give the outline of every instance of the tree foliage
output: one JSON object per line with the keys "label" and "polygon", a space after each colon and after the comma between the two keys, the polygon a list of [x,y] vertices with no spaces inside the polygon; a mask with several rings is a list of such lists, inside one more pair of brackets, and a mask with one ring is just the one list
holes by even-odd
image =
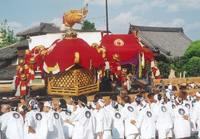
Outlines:
{"label": "tree foliage", "polygon": [[15,37],[14,36],[14,31],[9,28],[7,20],[4,20],[2,24],[1,22],[0,29],[0,48],[3,47],[10,45],[18,41],[19,40]]}
{"label": "tree foliage", "polygon": [[84,30],[90,30],[95,31],[96,30],[95,25],[95,23],[91,23],[90,21],[86,20],[85,20],[82,25],[81,29]]}
{"label": "tree foliage", "polygon": [[194,56],[188,61],[186,68],[187,67],[186,69],[188,70],[186,70],[188,75],[193,77],[200,76],[200,57]]}
{"label": "tree foliage", "polygon": [[189,77],[193,77],[200,76],[200,40],[197,40],[190,44],[190,45],[186,51],[185,50],[184,56],[180,57],[174,57],[173,59],[169,59],[167,60],[168,62],[166,63],[162,61],[161,60],[158,64],[158,68],[159,67],[162,78],[168,78],[168,77],[170,70],[171,69],[175,70],[176,74],[176,77],[179,77],[179,74],[184,72],[185,70],[186,72],[186,76]]}
{"label": "tree foliage", "polygon": [[158,67],[160,71],[161,77],[164,78],[168,78],[170,71],[170,64],[168,63],[162,62],[164,61],[159,61],[158,63]]}
{"label": "tree foliage", "polygon": [[200,57],[200,40],[195,40],[197,41],[192,42],[186,51],[185,50],[184,56],[188,58],[189,59],[193,57],[193,56],[197,56]]}

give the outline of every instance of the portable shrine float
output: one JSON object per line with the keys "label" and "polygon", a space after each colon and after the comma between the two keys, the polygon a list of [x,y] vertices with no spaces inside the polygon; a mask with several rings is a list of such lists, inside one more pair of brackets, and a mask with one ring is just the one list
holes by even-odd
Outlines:
{"label": "portable shrine float", "polygon": [[45,81],[45,85],[47,89],[47,93],[51,95],[61,95],[78,96],[82,94],[86,94],[99,91],[99,80],[97,70],[103,71],[100,74],[103,75],[105,67],[105,62],[109,62],[110,71],[118,76],[118,78],[122,78],[121,66],[125,64],[134,64],[138,68],[137,71],[138,73],[140,65],[141,58],[143,58],[143,63],[149,59],[153,58],[153,54],[146,49],[146,47],[141,45],[139,40],[137,39],[137,35],[130,34],[112,35],[104,35],[102,32],[102,39],[100,45],[93,43],[91,47],[87,42],[82,39],[77,37],[77,33],[73,32],[72,28],[75,23],[79,23],[86,17],[87,11],[87,7],[85,7],[80,10],[72,10],[67,12],[63,14],[63,25],[70,28],[68,32],[62,35],[60,39],[55,40],[51,46],[46,48],[41,45],[37,46],[31,50],[26,50],[24,60],[20,59],[19,64],[17,70],[17,75],[15,81],[15,88],[21,92],[16,95],[21,96],[26,96],[27,90],[27,86],[29,85],[30,81],[35,79],[35,71],[37,70],[41,71],[41,75]]}

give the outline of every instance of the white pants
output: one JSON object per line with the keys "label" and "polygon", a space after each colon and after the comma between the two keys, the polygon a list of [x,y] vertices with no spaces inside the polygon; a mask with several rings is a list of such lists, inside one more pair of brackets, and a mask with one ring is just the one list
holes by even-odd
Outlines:
{"label": "white pants", "polygon": [[[111,131],[109,130],[105,130],[107,131],[104,131],[102,135],[103,137],[103,139],[112,139]],[[97,139],[99,139],[98,133],[97,135]]]}
{"label": "white pants", "polygon": [[125,138],[128,139],[136,139],[138,135],[139,134],[131,134],[133,135],[129,135]]}
{"label": "white pants", "polygon": [[170,137],[171,139],[172,135],[172,129],[159,129],[158,131],[158,135],[159,139],[164,139],[168,137]]}

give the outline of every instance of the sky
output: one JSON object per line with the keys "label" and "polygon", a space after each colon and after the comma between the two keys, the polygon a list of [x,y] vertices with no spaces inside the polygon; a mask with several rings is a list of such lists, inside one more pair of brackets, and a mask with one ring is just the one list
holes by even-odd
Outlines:
{"label": "sky", "polygon": [[[142,26],[165,27],[183,27],[185,33],[191,40],[195,40],[200,39],[200,0],[108,0],[109,30],[114,34],[128,34],[129,24]],[[54,23],[59,26],[62,24],[62,17],[63,13],[69,10],[76,9],[81,9],[87,2],[89,6],[88,9],[89,11],[87,15],[86,19],[95,24],[97,30],[106,30],[105,5],[105,0],[0,0],[0,24],[7,18],[9,26],[13,31],[14,29],[15,34],[26,29],[40,24],[40,22],[50,23]],[[76,25],[75,28],[80,29],[82,25]]]}

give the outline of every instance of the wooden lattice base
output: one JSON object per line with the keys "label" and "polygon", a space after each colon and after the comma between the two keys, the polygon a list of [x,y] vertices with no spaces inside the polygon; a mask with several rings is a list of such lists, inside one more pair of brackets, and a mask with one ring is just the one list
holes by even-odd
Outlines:
{"label": "wooden lattice base", "polygon": [[71,69],[67,71],[61,72],[57,74],[53,75],[54,74],[48,74],[47,79],[47,90],[48,94],[59,95],[80,96],[79,95],[83,94],[87,94],[92,92],[99,91],[99,82],[97,78],[97,74],[95,69],[89,70],[82,68],[80,69]]}

